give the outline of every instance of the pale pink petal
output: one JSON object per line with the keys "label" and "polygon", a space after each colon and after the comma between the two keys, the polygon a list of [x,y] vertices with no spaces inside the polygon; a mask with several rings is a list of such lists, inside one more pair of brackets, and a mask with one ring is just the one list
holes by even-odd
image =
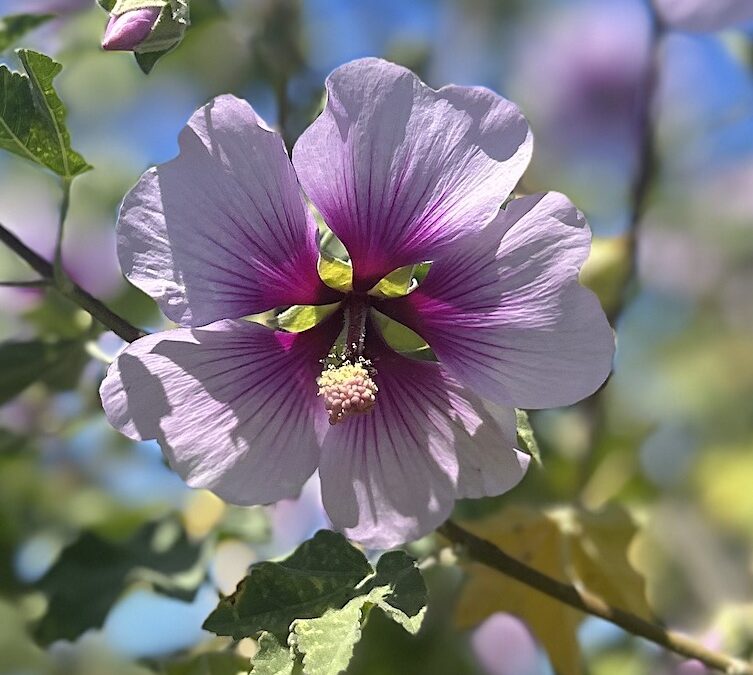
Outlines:
{"label": "pale pink petal", "polygon": [[176,159],[147,171],[124,199],[118,223],[118,250],[122,269],[130,281],[157,300],[167,317],[183,325],[205,325],[221,318],[238,318],[284,305],[325,303],[332,300],[332,292],[324,287],[315,269],[318,258],[315,223],[308,209],[279,135],[268,128],[247,103],[228,95],[217,98],[196,112],[180,135],[180,153]]}
{"label": "pale pink petal", "polygon": [[386,548],[427,535],[449,516],[456,498],[498,495],[510,489],[520,481],[528,465],[528,456],[515,450],[516,432],[514,411],[507,409],[487,409],[480,400],[462,387],[437,364],[410,360],[380,346],[369,353],[377,370],[375,380],[379,388],[376,405],[370,413],[352,417],[331,428],[324,441],[320,469],[324,506],[334,526],[368,547]]}
{"label": "pale pink petal", "polygon": [[294,147],[293,162],[304,189],[335,234],[342,240],[353,259],[356,289],[365,290],[397,267],[434,258],[436,252],[468,231],[477,231],[490,220],[518,182],[530,159],[533,140],[527,123],[515,105],[486,89],[449,86],[436,91],[426,86],[408,69],[371,57],[352,62],[335,70],[327,80],[328,101],[324,112],[303,134]]}
{"label": "pale pink petal", "polygon": [[479,394],[500,404],[522,408],[546,408],[572,404],[594,392],[609,375],[614,351],[614,336],[596,296],[578,283],[578,272],[590,249],[590,231],[581,213],[561,194],[550,193],[513,200],[481,236],[464,238],[450,253],[435,262],[423,284],[407,297],[382,303],[379,309],[418,332],[430,345],[444,366],[458,379]]}
{"label": "pale pink petal", "polygon": [[335,321],[303,333],[294,334],[275,332],[250,322],[223,320],[203,328],[171,330],[141,338],[126,348],[110,367],[100,391],[105,413],[113,426],[132,439],[157,439],[173,469],[192,487],[207,488],[231,503],[248,505],[271,502],[296,495],[318,464],[320,441],[328,428],[327,416],[316,396],[319,361],[327,352],[339,329]]}

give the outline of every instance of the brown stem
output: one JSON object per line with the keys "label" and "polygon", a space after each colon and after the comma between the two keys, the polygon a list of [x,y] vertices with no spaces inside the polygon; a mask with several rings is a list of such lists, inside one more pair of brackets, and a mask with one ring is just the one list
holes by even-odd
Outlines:
{"label": "brown stem", "polygon": [[641,637],[681,656],[700,661],[709,667],[725,673],[739,675],[753,675],[753,666],[743,661],[708,649],[703,645],[680,633],[666,629],[659,625],[647,621],[635,615],[610,605],[598,597],[548,576],[510,556],[490,542],[473,534],[449,519],[437,531],[447,539],[464,547],[471,558],[516,580],[556,600],[581,611],[613,623],[631,634]]}
{"label": "brown stem", "polygon": [[147,334],[115,313],[70,279],[55,274],[54,266],[48,261],[31,249],[6,228],[0,224],[0,241],[6,245],[20,257],[28,263],[44,280],[48,280],[50,286],[85,310],[100,323],[126,341],[131,342]]}
{"label": "brown stem", "polygon": [[656,148],[656,136],[654,122],[661,65],[661,52],[663,41],[663,29],[659,21],[654,18],[650,43],[649,61],[642,86],[640,105],[636,124],[637,134],[638,154],[636,167],[631,186],[628,219],[627,242],[628,270],[619,301],[610,311],[608,317],[613,325],[619,319],[628,303],[634,294],[637,277],[638,238],[641,225],[647,209],[651,186],[658,173],[658,160]]}

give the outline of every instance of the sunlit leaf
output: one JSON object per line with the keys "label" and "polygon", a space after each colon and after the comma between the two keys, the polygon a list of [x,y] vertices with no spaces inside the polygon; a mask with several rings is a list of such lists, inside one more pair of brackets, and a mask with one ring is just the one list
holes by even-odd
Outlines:
{"label": "sunlit leaf", "polygon": [[43,673],[52,669],[52,657],[39,648],[32,640],[25,627],[23,617],[10,603],[0,599],[0,643],[0,673]]}
{"label": "sunlit leaf", "polygon": [[[654,619],[645,598],[645,582],[628,562],[628,549],[637,530],[630,519],[621,509],[611,507],[598,515],[568,508],[544,512],[512,506],[488,519],[466,523],[467,528],[498,546],[507,553],[559,581],[583,588],[616,606],[631,611],[648,620]],[[524,620],[547,651],[556,671],[560,673],[578,673],[582,671],[577,631],[583,617],[581,613],[521,583],[478,563],[470,562],[465,565],[469,577],[456,610],[458,623],[465,628],[476,625],[495,612],[509,612]]]}
{"label": "sunlit leaf", "polygon": [[529,454],[540,467],[542,464],[540,454],[540,450],[532,427],[530,423],[529,417],[526,410],[516,409],[516,414],[517,436],[523,450]]}
{"label": "sunlit leaf", "polygon": [[291,675],[294,671],[294,655],[288,647],[281,645],[275,636],[264,631],[259,638],[258,643],[259,650],[253,660],[253,675]]}
{"label": "sunlit leaf", "polygon": [[14,44],[28,32],[42,25],[55,17],[51,14],[17,14],[7,16],[0,18],[0,52],[4,51]]}
{"label": "sunlit leaf", "polygon": [[360,639],[364,608],[367,603],[377,604],[388,592],[388,588],[380,587],[373,590],[369,594],[356,597],[340,609],[329,609],[320,617],[295,621],[292,625],[292,639],[295,650],[303,655],[303,664],[305,675],[336,675],[346,669],[352,657],[355,646]]}
{"label": "sunlit leaf", "polygon": [[282,330],[296,333],[305,331],[315,326],[333,314],[339,307],[341,303],[333,303],[325,305],[302,305],[290,307],[276,316],[274,322],[274,326]]}
{"label": "sunlit leaf", "polygon": [[30,50],[22,49],[17,52],[27,74],[12,72],[5,65],[0,65],[0,147],[50,169],[62,177],[69,179],[92,168],[82,157],[71,148],[69,134],[65,124],[65,107],[53,88],[53,80],[62,69],[61,65],[45,55]]}
{"label": "sunlit leaf", "polygon": [[379,281],[369,292],[370,295],[382,298],[396,298],[406,296],[415,289],[428,273],[431,266],[431,261],[418,264],[401,267],[393,271]]}

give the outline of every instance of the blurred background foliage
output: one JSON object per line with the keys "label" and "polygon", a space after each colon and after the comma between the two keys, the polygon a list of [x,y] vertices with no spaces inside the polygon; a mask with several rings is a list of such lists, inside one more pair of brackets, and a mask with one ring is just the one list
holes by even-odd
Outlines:
{"label": "blurred background foliage", "polygon": [[[532,414],[543,461],[511,495],[458,506],[458,515],[505,548],[563,579],[584,582],[619,604],[696,635],[708,645],[753,656],[753,29],[744,27],[716,34],[667,33],[662,42],[656,115],[658,161],[637,250],[638,284],[617,320],[618,350],[614,375],[599,397],[567,409]],[[564,191],[586,212],[596,239],[583,279],[598,291],[608,311],[616,311],[628,269],[629,194],[637,160],[636,116],[649,59],[650,12],[641,0],[193,0],[191,27],[182,45],[144,77],[129,54],[105,53],[98,48],[106,16],[86,0],[0,0],[0,15],[36,11],[57,15],[25,36],[21,44],[51,54],[65,66],[55,85],[66,104],[74,144],[95,168],[75,181],[63,261],[73,278],[137,325],[156,329],[164,323],[153,303],[123,281],[115,256],[114,224],[119,201],[144,169],[177,153],[177,134],[194,109],[225,91],[244,97],[270,122],[283,122],[290,143],[321,107],[325,75],[351,58],[376,54],[410,67],[431,84],[484,84],[521,104],[537,138],[534,160],[519,189]],[[314,479],[297,501],[252,510],[226,506],[210,494],[188,490],[165,466],[155,443],[132,443],[107,427],[96,392],[108,359],[122,344],[67,301],[38,289],[0,288],[0,340],[42,339],[41,373],[18,373],[19,354],[0,354],[0,383],[12,377],[34,381],[17,397],[0,395],[0,673],[222,675],[243,672],[256,646],[248,639],[236,644],[200,630],[219,593],[230,593],[251,562],[285,554],[325,523]],[[400,673],[617,675],[702,672],[602,622],[581,616],[497,575],[457,562],[437,539],[415,543],[413,553],[423,557],[431,604],[422,633],[413,638],[380,615],[372,616],[348,672],[372,675]],[[0,156],[0,221],[45,257],[52,255],[60,194],[54,179],[22,159]],[[0,247],[1,280],[31,279],[30,269]],[[11,50],[1,60],[19,68]]]}

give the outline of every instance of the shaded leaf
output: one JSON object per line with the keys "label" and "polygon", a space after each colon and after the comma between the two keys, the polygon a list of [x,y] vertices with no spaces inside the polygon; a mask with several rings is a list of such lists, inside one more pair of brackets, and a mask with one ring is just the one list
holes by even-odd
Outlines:
{"label": "shaded leaf", "polygon": [[[495,544],[507,553],[557,580],[585,589],[614,605],[634,612],[646,619],[653,619],[645,598],[644,581],[628,562],[627,549],[637,531],[629,517],[616,507],[597,514],[571,509],[561,509],[545,512],[516,507],[512,507],[481,521],[465,523],[469,530]],[[509,612],[524,620],[547,651],[556,671],[564,675],[574,675],[581,672],[581,656],[576,632],[584,617],[581,613],[521,583],[478,563],[470,562],[465,565],[468,576],[457,609],[456,617],[460,626],[465,628],[476,625],[495,612]]]}
{"label": "shaded leaf", "polygon": [[397,551],[385,552],[378,561],[376,568],[376,576],[371,584],[378,588],[389,588],[389,593],[379,599],[378,605],[390,618],[398,623],[409,632],[415,634],[421,626],[426,608],[427,596],[427,588],[420,571],[416,566],[414,559],[403,551]]}
{"label": "shaded leaf", "polygon": [[6,50],[27,33],[55,17],[51,14],[18,14],[7,16],[0,18],[0,53]]}
{"label": "shaded leaf", "polygon": [[191,570],[199,559],[200,548],[189,542],[183,530],[175,522],[149,523],[126,542],[112,542],[86,531],[75,542],[64,549],[59,558],[36,586],[48,596],[48,610],[37,627],[37,638],[45,644],[58,639],[73,639],[88,629],[101,626],[108,612],[129,582],[136,580],[143,571],[149,570],[166,578]]}
{"label": "shaded leaf", "polygon": [[223,598],[204,624],[204,628],[219,635],[229,635],[236,639],[253,636],[262,631],[270,632],[278,636],[286,636],[293,619],[319,617],[329,608],[342,606],[353,597],[355,586],[373,571],[362,553],[350,545],[342,535],[321,529],[312,539],[305,542],[288,558],[280,562],[264,562],[253,565],[249,575],[243,579],[233,594]]}
{"label": "shaded leaf", "polygon": [[384,340],[392,349],[409,358],[437,361],[436,356],[424,339],[413,330],[373,308],[370,315],[379,329]]}
{"label": "shaded leaf", "polygon": [[202,653],[187,659],[166,664],[164,669],[165,675],[236,675],[248,673],[250,666],[249,659],[230,651],[212,652]]}
{"label": "shaded leaf", "polygon": [[0,66],[0,147],[50,169],[62,177],[69,179],[91,168],[82,157],[71,148],[70,137],[65,124],[65,107],[55,92],[52,82],[62,69],[61,65],[45,55],[29,50],[22,49],[17,52],[27,75],[11,71],[4,65]]}
{"label": "shaded leaf", "polygon": [[75,386],[81,371],[87,360],[85,353],[80,342],[73,340],[66,340],[54,342],[46,342],[37,340],[28,342],[6,342],[0,344],[0,404],[7,402],[19,394],[30,385],[38,381],[43,381],[54,388],[63,389]]}

